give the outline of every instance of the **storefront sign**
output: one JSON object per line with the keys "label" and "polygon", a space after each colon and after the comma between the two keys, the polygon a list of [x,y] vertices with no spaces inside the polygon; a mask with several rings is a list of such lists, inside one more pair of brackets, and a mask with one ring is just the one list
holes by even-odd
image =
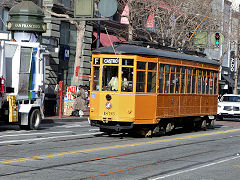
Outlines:
{"label": "storefront sign", "polygon": [[77,91],[76,86],[69,86],[67,87],[66,100],[74,100],[75,99],[73,95],[75,92],[76,94],[76,89]]}
{"label": "storefront sign", "polygon": [[70,116],[72,114],[74,102],[75,102],[75,97],[73,95],[77,90],[76,86],[68,86],[66,89],[66,91],[64,99],[64,110],[63,115]]}
{"label": "storefront sign", "polygon": [[22,22],[24,23],[18,22],[8,22],[7,26],[8,30],[14,30],[25,31],[23,30],[32,31],[36,31],[45,32],[46,30],[46,24],[44,23],[26,23]]}
{"label": "storefront sign", "polygon": [[236,52],[232,51],[230,53],[230,68],[229,66],[230,71],[230,75],[233,79],[234,78],[235,66],[235,53]]}

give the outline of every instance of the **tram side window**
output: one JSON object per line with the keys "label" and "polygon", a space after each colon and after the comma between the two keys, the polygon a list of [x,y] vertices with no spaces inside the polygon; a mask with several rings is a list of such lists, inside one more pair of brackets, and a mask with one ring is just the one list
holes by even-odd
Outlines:
{"label": "tram side window", "polygon": [[202,72],[202,94],[205,94],[206,90],[205,92],[206,86],[206,72],[204,69]]}
{"label": "tram side window", "polygon": [[192,93],[196,93],[196,68],[193,68],[193,72],[192,81]]}
{"label": "tram side window", "polygon": [[171,67],[170,82],[170,93],[175,93],[175,83],[176,85],[175,80],[175,67],[173,64]]}
{"label": "tram side window", "polygon": [[165,65],[165,93],[169,93],[170,81],[169,83],[170,73],[170,66],[169,65]]}
{"label": "tram side window", "polygon": [[102,90],[105,91],[118,91],[118,66],[103,66],[103,70],[102,83]]}
{"label": "tram side window", "polygon": [[181,67],[180,66],[176,66],[176,88],[175,92],[178,93],[180,93],[180,73]]}
{"label": "tram side window", "polygon": [[159,93],[163,93],[164,91],[164,64],[160,64],[159,79]]}
{"label": "tram side window", "polygon": [[148,65],[148,70],[152,70],[156,71],[157,69],[157,63],[149,62]]}
{"label": "tram side window", "polygon": [[192,79],[192,69],[190,66],[188,69],[188,73],[187,86],[187,93],[191,93],[191,89]]}
{"label": "tram side window", "polygon": [[136,92],[145,92],[145,71],[137,71],[137,81],[136,88]]}
{"label": "tram side window", "polygon": [[218,83],[217,76],[217,72],[214,72],[214,94],[217,94],[217,81]]}
{"label": "tram side window", "polygon": [[185,67],[182,67],[181,70],[181,93],[185,93]]}
{"label": "tram side window", "polygon": [[100,67],[96,66],[93,66],[93,90],[99,91],[99,71]]}
{"label": "tram side window", "polygon": [[121,88],[121,91],[128,92],[132,92],[133,90],[133,68],[127,67],[123,67],[122,70]]}
{"label": "tram side window", "polygon": [[122,65],[125,66],[133,66],[134,64],[134,63],[133,59],[122,59]]}
{"label": "tram side window", "polygon": [[157,63],[152,62],[148,62],[148,70],[147,85],[147,92],[150,92],[155,93],[156,91],[156,83],[157,71],[156,73],[157,67]]}
{"label": "tram side window", "polygon": [[207,71],[207,74],[205,82],[206,84],[206,94],[209,94],[209,81],[210,75],[210,71]]}
{"label": "tram side window", "polygon": [[199,70],[198,73],[198,94],[201,94],[201,90],[202,80],[202,70]]}
{"label": "tram side window", "polygon": [[213,78],[213,73],[211,70],[210,74],[209,85],[210,94],[213,94],[213,80],[214,76]]}
{"label": "tram side window", "polygon": [[156,72],[148,72],[147,88],[147,92],[151,92],[155,93],[156,91]]}
{"label": "tram side window", "polygon": [[146,68],[146,62],[144,62],[138,61],[137,64],[137,69],[145,70]]}

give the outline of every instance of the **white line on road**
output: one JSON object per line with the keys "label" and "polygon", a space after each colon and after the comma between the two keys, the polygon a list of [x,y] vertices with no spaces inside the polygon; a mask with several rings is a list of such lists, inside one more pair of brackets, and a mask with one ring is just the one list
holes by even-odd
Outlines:
{"label": "white line on road", "polygon": [[240,156],[235,156],[231,158],[230,158],[215,162],[204,165],[197,167],[181,171],[176,172],[171,174],[166,174],[168,175],[160,176],[155,178],[151,178],[148,180],[157,180],[162,179],[173,176],[178,175],[184,173],[185,173],[199,169],[207,167],[221,163],[225,162],[239,158],[240,158]]}
{"label": "white line on road", "polygon": [[40,135],[55,134],[71,133],[73,132],[71,131],[61,131],[59,132],[52,132],[38,133],[31,133],[19,134],[15,134],[1,135],[0,138],[3,137],[8,137],[23,136],[27,136]]}
{"label": "white line on road", "polygon": [[89,125],[86,126],[82,125],[65,125],[61,127],[68,128],[81,127],[89,127]]}
{"label": "white line on road", "polygon": [[94,133],[78,134],[74,135],[58,136],[51,137],[41,138],[26,139],[20,140],[15,140],[5,141],[1,141],[0,144],[15,143],[21,142],[36,141],[44,140],[53,139],[62,138],[73,137],[77,137],[91,135],[100,134],[102,133],[96,132],[98,133]]}

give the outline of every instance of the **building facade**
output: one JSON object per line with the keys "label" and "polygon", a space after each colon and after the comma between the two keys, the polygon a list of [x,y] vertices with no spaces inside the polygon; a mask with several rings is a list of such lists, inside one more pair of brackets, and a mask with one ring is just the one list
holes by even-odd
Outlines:
{"label": "building facade", "polygon": [[212,46],[212,37],[214,32],[210,32],[208,36],[208,47],[210,48],[205,48],[205,52],[208,58],[213,59],[220,61],[221,65],[221,70],[219,80],[219,93],[221,94],[230,93],[234,93],[235,83],[236,76],[235,75],[238,69],[239,55],[239,44],[238,39],[240,38],[239,33],[239,23],[240,21],[239,16],[239,12],[233,10],[232,2],[225,0],[213,0],[212,7],[213,12],[216,11],[222,17],[219,21],[219,30],[216,32],[220,32],[223,36],[222,43],[219,44],[219,46]]}

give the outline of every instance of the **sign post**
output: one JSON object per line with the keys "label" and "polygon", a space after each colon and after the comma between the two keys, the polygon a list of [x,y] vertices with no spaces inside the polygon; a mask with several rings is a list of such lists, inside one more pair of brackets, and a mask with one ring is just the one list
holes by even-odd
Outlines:
{"label": "sign post", "polygon": [[62,118],[62,114],[63,104],[63,97],[64,85],[63,81],[60,81],[59,84],[60,97],[59,108],[59,118]]}

